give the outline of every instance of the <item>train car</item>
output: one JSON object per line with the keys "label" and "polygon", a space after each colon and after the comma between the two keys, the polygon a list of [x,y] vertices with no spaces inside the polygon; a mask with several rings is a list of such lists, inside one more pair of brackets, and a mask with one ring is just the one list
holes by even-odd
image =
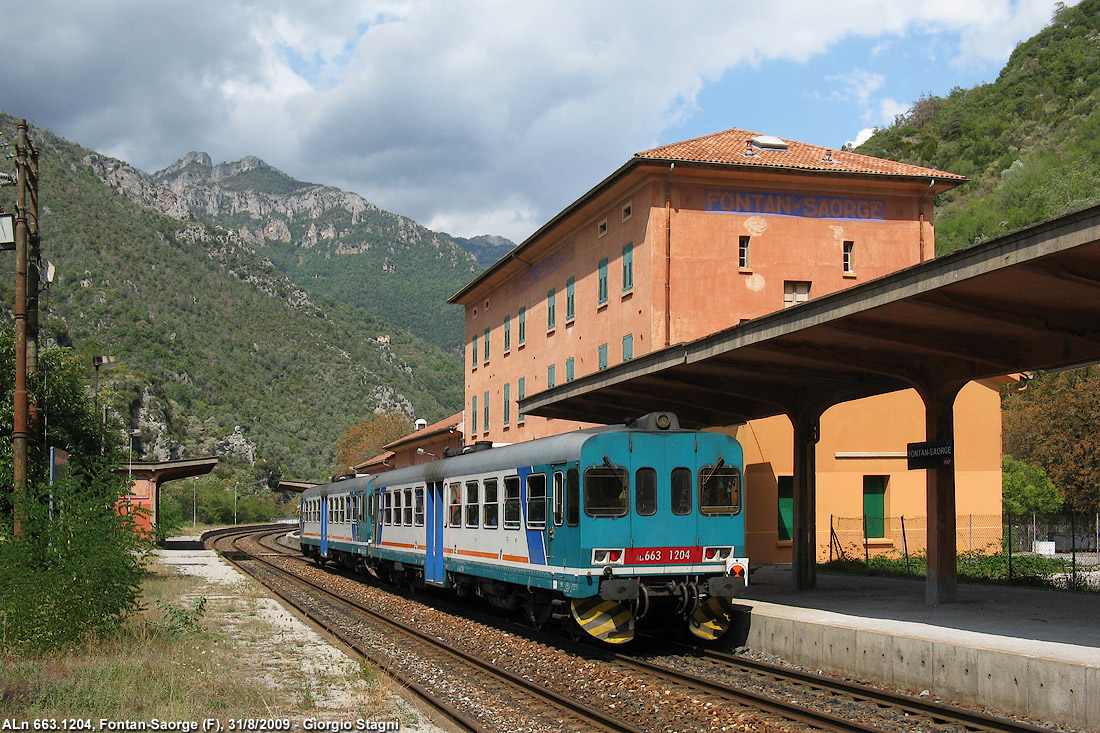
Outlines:
{"label": "train car", "polygon": [[470,449],[458,455],[369,477],[360,477],[312,489],[303,494],[302,551],[321,561],[334,558],[348,567],[369,568],[376,576],[401,584],[453,589],[459,596],[481,596],[497,607],[523,611],[536,626],[555,618],[605,641],[618,644],[633,637],[636,620],[677,615],[695,635],[711,640],[724,634],[730,623],[731,599],[746,585],[748,574],[741,492],[743,460],[740,444],[727,435],[681,430],[672,413],[653,413],[629,424],[588,429],[498,448]]}
{"label": "train car", "polygon": [[361,570],[364,566],[364,559],[368,552],[371,533],[371,524],[367,509],[367,498],[371,477],[367,475],[347,478],[328,484],[308,489],[301,494],[299,523],[301,550],[306,557],[311,557],[321,564],[333,560],[350,569]]}

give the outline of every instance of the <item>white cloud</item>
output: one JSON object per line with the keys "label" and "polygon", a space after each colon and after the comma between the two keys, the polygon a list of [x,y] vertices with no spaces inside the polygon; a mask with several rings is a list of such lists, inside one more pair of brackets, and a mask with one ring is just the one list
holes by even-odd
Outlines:
{"label": "white cloud", "polygon": [[[877,0],[790,0],[771,5],[767,14],[746,13],[741,6],[690,0],[675,7],[657,1],[524,3],[500,0],[305,3],[289,0],[193,0],[186,4],[120,0],[42,0],[6,11],[8,27],[36,27],[38,34],[8,35],[0,94],[7,111],[148,170],[164,167],[190,150],[207,150],[217,161],[257,155],[296,177],[352,189],[383,207],[463,236],[491,233],[522,239],[639,150],[663,141],[662,132],[700,114],[699,97],[708,84],[729,72],[748,73],[778,59],[804,64],[842,39],[859,36],[881,39],[877,46],[895,45],[914,29],[950,32],[960,39],[954,59],[1003,58],[1015,41],[1040,29],[1053,5],[1037,0],[933,0],[923,3],[882,3]],[[889,81],[884,73],[857,69],[833,80],[862,111],[876,111],[872,124],[888,123],[901,104],[880,97]]]}

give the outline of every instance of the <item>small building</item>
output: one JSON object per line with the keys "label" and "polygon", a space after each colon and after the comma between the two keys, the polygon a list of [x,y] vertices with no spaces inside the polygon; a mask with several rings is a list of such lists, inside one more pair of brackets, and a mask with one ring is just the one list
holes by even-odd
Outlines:
{"label": "small building", "polygon": [[178,479],[204,475],[212,471],[219,461],[215,456],[196,459],[150,462],[127,462],[114,470],[116,474],[128,476],[131,482],[128,495],[120,499],[117,506],[119,511],[135,514],[136,524],[140,530],[151,534],[158,525],[160,514],[160,486],[168,481]]}
{"label": "small building", "polygon": [[463,445],[463,414],[460,412],[430,425],[418,420],[417,429],[408,435],[383,446],[385,452],[352,467],[353,472],[360,474],[369,474],[380,473],[402,467],[428,462],[443,457],[447,451],[461,449]]}
{"label": "small building", "polygon": [[[964,183],[964,176],[734,129],[638,153],[449,300],[465,307],[465,441],[517,442],[573,430],[582,424],[523,415],[516,404],[524,397],[672,344],[696,340],[745,321],[914,265],[934,256],[933,202],[937,194]],[[831,518],[861,518],[868,550],[880,551],[894,547],[885,529],[891,517],[925,515],[924,478],[906,471],[905,445],[925,438],[921,398],[909,390],[839,405],[822,417],[822,440],[817,449],[817,517],[819,558],[829,556]],[[746,449],[747,552],[759,562],[790,561],[793,436],[789,419],[779,416],[738,426],[713,426],[734,433]],[[999,517],[1001,505],[999,384],[992,382],[968,384],[957,400],[958,512]],[[607,406],[608,424],[634,416],[626,404]],[[853,354],[858,354],[859,333],[852,333]]]}

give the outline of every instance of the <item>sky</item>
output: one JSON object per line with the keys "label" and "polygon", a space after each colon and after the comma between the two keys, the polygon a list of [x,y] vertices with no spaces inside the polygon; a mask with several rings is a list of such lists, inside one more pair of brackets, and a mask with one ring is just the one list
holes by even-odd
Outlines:
{"label": "sky", "polygon": [[520,242],[640,151],[735,127],[834,148],[862,140],[877,126],[886,127],[924,93],[939,96],[995,80],[1015,46],[1051,22],[1053,0],[776,0],[763,4],[715,1],[439,0],[188,0],[39,0],[4,4],[5,34],[0,72],[0,110],[150,173],[160,170],[192,151],[207,152],[216,163],[255,155],[297,179],[339,187],[435,230],[467,237],[493,233]]}

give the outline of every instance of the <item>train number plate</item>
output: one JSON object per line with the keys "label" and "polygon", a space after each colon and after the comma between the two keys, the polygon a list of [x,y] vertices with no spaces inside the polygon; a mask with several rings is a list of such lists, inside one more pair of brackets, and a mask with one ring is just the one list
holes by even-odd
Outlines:
{"label": "train number plate", "polygon": [[646,564],[697,563],[701,561],[702,547],[664,547],[662,548],[637,548],[629,549],[626,562],[633,565]]}

